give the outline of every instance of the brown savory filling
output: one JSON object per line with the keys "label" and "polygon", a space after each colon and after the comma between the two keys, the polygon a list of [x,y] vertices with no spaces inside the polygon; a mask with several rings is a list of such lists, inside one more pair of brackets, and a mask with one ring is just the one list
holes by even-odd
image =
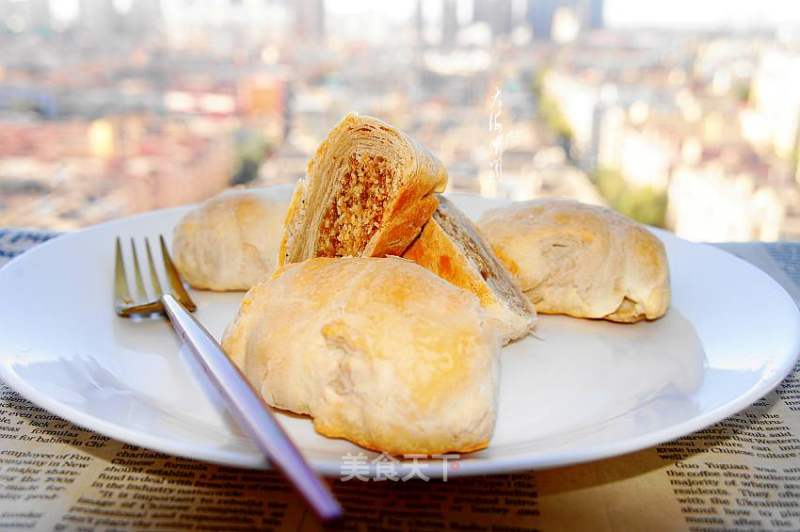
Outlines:
{"label": "brown savory filling", "polygon": [[352,154],[342,177],[340,187],[323,217],[318,238],[316,256],[327,257],[359,256],[379,227],[390,197],[393,170],[384,157],[367,154]]}

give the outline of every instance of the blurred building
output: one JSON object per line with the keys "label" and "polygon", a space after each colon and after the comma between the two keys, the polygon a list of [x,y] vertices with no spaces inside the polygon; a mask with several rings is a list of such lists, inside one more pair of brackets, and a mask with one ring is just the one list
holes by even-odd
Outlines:
{"label": "blurred building", "polygon": [[29,20],[29,28],[34,31],[46,33],[52,31],[52,14],[49,0],[28,0]]}
{"label": "blurred building", "polygon": [[532,29],[534,38],[542,40],[550,40],[552,33],[552,29],[553,19],[557,9],[563,0],[528,0],[527,5],[527,19]]}
{"label": "blurred building", "polygon": [[324,0],[297,0],[292,3],[294,11],[296,37],[301,40],[309,40],[315,42],[322,42],[325,37],[325,4]]}
{"label": "blurred building", "polygon": [[126,31],[137,34],[144,34],[148,32],[155,33],[164,31],[164,24],[161,0],[132,0],[129,10],[124,16],[124,26]]}
{"label": "blurred building", "polygon": [[752,87],[750,96],[751,110],[743,119],[743,130],[748,139],[756,146],[772,150],[781,158],[796,161],[800,150],[800,63],[800,52],[792,52],[771,47],[763,53],[752,81]]}
{"label": "blurred building", "polygon": [[482,0],[474,3],[473,10],[473,21],[486,23],[490,27],[493,38],[504,37],[509,36],[513,28],[514,23],[513,16],[513,4],[512,0]]}
{"label": "blurred building", "polygon": [[414,11],[412,18],[414,37],[414,43],[417,49],[425,48],[425,40],[426,26],[422,0],[416,0]]}
{"label": "blurred building", "polygon": [[100,38],[109,36],[120,30],[122,26],[121,21],[121,16],[114,4],[113,0],[80,0],[79,5],[78,20],[77,27],[83,36],[95,38]]}
{"label": "blurred building", "polygon": [[442,23],[442,45],[446,47],[452,47],[456,44],[459,30],[458,5],[456,0],[442,0],[442,13],[441,17]]}
{"label": "blurred building", "polygon": [[557,9],[554,15],[552,24],[551,37],[553,41],[561,45],[570,43],[576,40],[584,28],[581,18],[581,14],[576,7],[570,6],[562,6]]}
{"label": "blurred building", "polygon": [[585,28],[595,30],[604,28],[605,24],[604,9],[605,11],[605,0],[585,0],[583,10],[584,8],[584,14]]}
{"label": "blurred building", "polygon": [[765,185],[758,175],[740,171],[732,171],[719,161],[709,160],[693,166],[679,166],[673,174],[669,189],[669,226],[679,236],[699,241],[721,241],[775,240],[780,239],[785,215],[785,207],[779,191]]}

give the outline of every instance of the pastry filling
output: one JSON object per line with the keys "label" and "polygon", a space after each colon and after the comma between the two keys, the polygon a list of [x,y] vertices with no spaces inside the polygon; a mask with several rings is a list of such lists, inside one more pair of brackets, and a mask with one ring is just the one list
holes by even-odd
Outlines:
{"label": "pastry filling", "polygon": [[393,181],[393,169],[383,156],[374,156],[370,154],[352,154],[343,170],[340,186],[322,219],[317,244],[317,256],[330,257],[359,256],[371,238],[379,228],[391,194],[390,186]]}
{"label": "pastry filling", "polygon": [[511,279],[503,267],[495,258],[477,232],[470,229],[471,221],[463,219],[455,213],[449,214],[442,204],[438,210],[434,213],[434,217],[444,231],[460,244],[466,256],[479,272],[485,281],[508,302],[513,311],[527,314],[531,312],[528,301]]}

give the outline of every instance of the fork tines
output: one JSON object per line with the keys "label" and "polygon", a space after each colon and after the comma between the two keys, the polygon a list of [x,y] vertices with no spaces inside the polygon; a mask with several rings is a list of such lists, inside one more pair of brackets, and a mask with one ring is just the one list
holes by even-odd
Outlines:
{"label": "fork tines", "polygon": [[164,308],[160,298],[166,293],[171,293],[189,312],[197,309],[185,288],[181,277],[171,258],[163,236],[159,235],[161,253],[164,270],[170,290],[164,291],[160,282],[149,240],[145,238],[145,247],[151,287],[154,297],[150,297],[145,286],[135,241],[131,238],[130,244],[136,291],[136,298],[131,296],[125,265],[120,237],[116,237],[115,254],[115,279],[114,283],[115,309],[118,315],[126,317],[164,312]]}

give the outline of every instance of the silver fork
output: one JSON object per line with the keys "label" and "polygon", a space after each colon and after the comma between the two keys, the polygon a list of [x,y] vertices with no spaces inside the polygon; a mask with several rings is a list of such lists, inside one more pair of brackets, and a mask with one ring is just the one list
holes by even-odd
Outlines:
{"label": "silver fork", "polygon": [[328,521],[341,517],[342,509],[326,484],[311,468],[272,415],[268,407],[239,370],[230,360],[216,341],[187,310],[194,311],[196,306],[185,289],[181,277],[170,256],[163,237],[159,235],[163,265],[171,291],[162,289],[148,239],[144,239],[152,289],[155,293],[156,299],[149,299],[144,283],[135,242],[131,238],[131,250],[137,298],[132,298],[129,289],[120,239],[116,238],[115,255],[115,296],[114,307],[117,314],[123,317],[150,315],[158,313],[165,314],[176,332],[188,346],[217,388],[226,399],[237,420],[251,435],[260,449],[297,489],[321,520]]}

